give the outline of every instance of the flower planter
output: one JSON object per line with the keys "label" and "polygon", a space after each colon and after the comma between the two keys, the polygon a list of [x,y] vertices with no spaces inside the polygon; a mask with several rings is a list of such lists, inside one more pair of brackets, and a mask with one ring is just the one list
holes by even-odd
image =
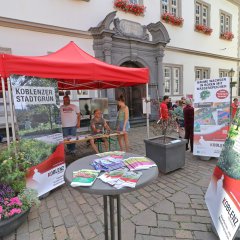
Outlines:
{"label": "flower planter", "polygon": [[181,27],[183,24],[184,19],[180,17],[177,17],[169,13],[164,13],[161,17],[164,22],[172,25]]}
{"label": "flower planter", "polygon": [[211,35],[211,34],[213,30],[214,29],[212,29],[209,27],[204,25],[198,24],[196,25],[195,26],[195,31],[202,33],[206,35]]}
{"label": "flower planter", "polygon": [[225,32],[220,34],[220,39],[227,40],[228,41],[232,41],[233,37],[234,39],[234,34],[231,32]]}
{"label": "flower planter", "polygon": [[185,163],[185,155],[186,145],[187,141],[184,139],[177,139],[169,137],[166,137],[168,143],[164,143],[163,138],[165,137],[161,136],[157,136],[159,137],[152,138],[147,140],[145,139],[146,156],[152,160],[157,164],[159,171],[163,173],[167,173],[183,167],[184,167]]}
{"label": "flower planter", "polygon": [[13,232],[25,221],[26,221],[28,215],[30,211],[30,209],[28,209],[28,210],[14,216],[4,220],[0,220],[0,237],[6,236],[7,235]]}
{"label": "flower planter", "polygon": [[127,0],[115,0],[114,2],[114,6],[115,8],[125,12],[127,13],[131,13],[137,16],[144,15],[144,13],[146,9],[147,8],[143,5],[137,4],[133,4],[131,3]]}

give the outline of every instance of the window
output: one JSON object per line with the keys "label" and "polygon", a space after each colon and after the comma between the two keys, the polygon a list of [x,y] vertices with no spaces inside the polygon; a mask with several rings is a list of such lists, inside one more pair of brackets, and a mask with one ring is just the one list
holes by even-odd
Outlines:
{"label": "window", "polygon": [[170,65],[172,66],[164,66],[164,94],[169,95],[181,95],[182,83],[182,66]]}
{"label": "window", "polygon": [[162,14],[165,13],[169,13],[177,17],[181,16],[180,15],[180,1],[182,0],[161,0],[161,8]]}
{"label": "window", "polygon": [[209,79],[210,77],[210,68],[196,67],[195,68],[195,80]]}
{"label": "window", "polygon": [[209,26],[210,24],[210,5],[204,2],[200,1],[196,1],[195,4],[195,23],[196,25],[200,25]]}
{"label": "window", "polygon": [[130,0],[128,1],[132,4],[139,4],[143,5],[143,0]]}
{"label": "window", "polygon": [[220,11],[220,33],[231,32],[231,21],[232,23],[231,15],[223,11]]}
{"label": "window", "polygon": [[219,76],[220,78],[224,77],[228,77],[229,71],[231,70],[221,69],[219,71]]}

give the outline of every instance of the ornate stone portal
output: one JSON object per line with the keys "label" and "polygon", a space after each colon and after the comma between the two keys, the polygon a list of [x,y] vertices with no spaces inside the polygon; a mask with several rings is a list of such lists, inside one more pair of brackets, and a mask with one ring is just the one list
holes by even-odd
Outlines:
{"label": "ornate stone portal", "polygon": [[[163,86],[164,88],[162,61],[164,54],[164,49],[166,45],[170,40],[167,30],[161,22],[154,23],[144,26],[138,23],[124,19],[121,20],[116,18],[116,12],[110,12],[105,18],[97,27],[90,28],[89,30],[92,34],[94,39],[93,46],[94,51],[97,58],[110,64],[128,67],[148,67],[150,71],[149,92],[150,97],[155,99],[159,96],[163,96]],[[137,85],[137,86],[125,88],[120,88],[115,90],[110,89],[101,94],[109,98],[109,108],[110,118],[116,116],[116,99],[122,94],[125,96],[126,102],[129,107],[131,120],[143,118],[142,111],[142,98],[146,97],[145,85]],[[158,113],[152,109],[151,117],[158,116]]]}

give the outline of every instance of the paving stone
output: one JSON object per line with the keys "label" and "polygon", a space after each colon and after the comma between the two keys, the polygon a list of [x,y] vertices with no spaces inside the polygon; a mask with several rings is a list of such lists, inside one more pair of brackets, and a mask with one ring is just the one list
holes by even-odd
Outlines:
{"label": "paving stone", "polygon": [[78,202],[78,204],[82,205],[80,204],[86,204],[86,200],[82,197],[84,196],[79,195],[79,196],[74,199]]}
{"label": "paving stone", "polygon": [[137,236],[136,234],[136,239],[134,240],[163,240],[166,239],[158,236],[156,236],[142,235],[138,234]]}
{"label": "paving stone", "polygon": [[62,225],[55,228],[55,230],[56,240],[66,240],[68,237],[66,229],[64,225]]}
{"label": "paving stone", "polygon": [[93,230],[89,225],[87,225],[85,226],[80,229],[83,235],[84,239],[90,239],[96,236],[96,234]]}
{"label": "paving stone", "polygon": [[49,213],[45,212],[40,214],[41,224],[42,228],[48,228],[52,226],[52,223],[50,218]]}
{"label": "paving stone", "polygon": [[56,203],[54,199],[50,200],[49,200],[45,203],[47,203],[47,206],[49,209],[55,207],[56,205]]}
{"label": "paving stone", "polygon": [[130,239],[128,240],[132,239],[135,239],[135,225],[129,220],[127,220],[123,222],[122,225],[122,239],[127,239],[125,240]]}
{"label": "paving stone", "polygon": [[38,211],[36,210],[34,211],[29,213],[28,218],[30,220],[37,218],[38,218]]}
{"label": "paving stone", "polygon": [[42,240],[42,235],[40,231],[41,230],[36,230],[38,231],[31,232],[29,236],[30,240],[34,239],[35,240]]}
{"label": "paving stone", "polygon": [[189,209],[190,208],[190,204],[180,203],[174,203],[175,207],[178,208],[182,208]]}
{"label": "paving stone", "polygon": [[176,210],[176,214],[185,215],[196,215],[196,211],[192,209],[181,209],[177,208]]}
{"label": "paving stone", "polygon": [[158,221],[158,227],[161,228],[166,228],[175,229],[179,229],[180,225],[176,222],[170,221]]}
{"label": "paving stone", "polygon": [[60,216],[57,217],[52,219],[53,221],[54,228],[55,227],[62,225],[64,223],[62,217]]}
{"label": "paving stone", "polygon": [[28,233],[29,232],[28,225],[28,221],[25,221],[17,230],[17,236],[19,234]]}
{"label": "paving stone", "polygon": [[196,230],[203,231],[207,231],[207,228],[205,224],[195,223],[180,223],[182,229],[189,230],[194,230],[198,231]]}
{"label": "paving stone", "polygon": [[151,228],[150,233],[151,235],[158,236],[164,236],[168,237],[175,236],[175,230],[171,229],[163,228]]}
{"label": "paving stone", "polygon": [[[17,234],[16,240],[30,240],[30,233],[19,233],[21,234]],[[14,237],[16,236],[12,236],[15,238],[9,239],[11,238],[4,238],[4,240],[12,240],[16,238]]]}
{"label": "paving stone", "polygon": [[38,218],[31,220],[29,223],[29,231],[30,233],[40,229],[40,227],[39,218]]}
{"label": "paving stone", "polygon": [[92,211],[92,208],[87,204],[82,204],[81,207],[82,212],[85,214]]}
{"label": "paving stone", "polygon": [[169,220],[169,215],[159,214],[157,214],[157,219],[160,221],[165,221]]}
{"label": "paving stone", "polygon": [[93,222],[97,221],[97,218],[95,213],[94,212],[90,212],[86,214],[85,215],[89,223],[93,223]]}
{"label": "paving stone", "polygon": [[57,208],[55,207],[54,207],[50,209],[50,214],[52,218],[54,218],[60,216],[60,214]]}
{"label": "paving stone", "polygon": [[175,214],[175,210],[174,205],[173,203],[167,200],[162,200],[164,201],[161,201],[155,205],[153,207],[153,211],[157,213],[166,214],[170,214],[168,215]]}
{"label": "paving stone", "polygon": [[192,217],[192,222],[197,223],[211,223],[211,218],[209,217],[193,216]]}
{"label": "paving stone", "polygon": [[194,233],[195,239],[200,240],[217,240],[219,239],[214,233],[210,232],[204,232],[198,231],[194,231]]}
{"label": "paving stone", "polygon": [[150,228],[147,226],[136,226],[136,234],[142,234],[149,235],[150,231]]}
{"label": "paving stone", "polygon": [[91,226],[94,230],[97,235],[99,235],[99,234],[104,232],[104,229],[103,225],[99,222],[97,221],[93,223],[92,222]]}
{"label": "paving stone", "polygon": [[66,228],[68,228],[76,225],[76,222],[72,214],[70,214],[68,215],[63,217],[63,218]]}
{"label": "paving stone", "polygon": [[136,202],[138,203],[134,204],[135,207],[141,211],[142,211],[148,208],[146,205],[141,202]]}
{"label": "paving stone", "polygon": [[181,230],[176,230],[176,238],[181,239],[193,239],[193,237],[191,231]]}
{"label": "paving stone", "polygon": [[67,207],[66,203],[64,199],[60,199],[62,200],[58,200],[57,203],[58,209],[61,210],[68,208]]}
{"label": "paving stone", "polygon": [[43,232],[43,239],[46,240],[54,240],[55,239],[54,232],[53,228],[51,227],[44,229]]}
{"label": "paving stone", "polygon": [[181,215],[171,215],[170,218],[172,221],[181,222],[191,222],[191,216]]}
{"label": "paving stone", "polygon": [[157,226],[157,220],[156,215],[153,211],[149,210],[146,210],[142,212],[133,217],[132,220],[136,225],[149,226]]}
{"label": "paving stone", "polygon": [[208,211],[206,210],[196,210],[198,216],[204,216],[209,217],[210,216]]}
{"label": "paving stone", "polygon": [[170,197],[167,199],[175,203],[182,203],[186,204],[187,203],[191,203],[191,201],[189,197],[186,193],[182,192],[178,192],[174,194]]}
{"label": "paving stone", "polygon": [[80,227],[84,226],[88,224],[88,222],[84,215],[81,215],[75,218],[75,219],[77,223]]}
{"label": "paving stone", "polygon": [[69,236],[69,240],[84,240],[84,239],[76,226],[72,226],[72,227],[67,228],[67,231]]}

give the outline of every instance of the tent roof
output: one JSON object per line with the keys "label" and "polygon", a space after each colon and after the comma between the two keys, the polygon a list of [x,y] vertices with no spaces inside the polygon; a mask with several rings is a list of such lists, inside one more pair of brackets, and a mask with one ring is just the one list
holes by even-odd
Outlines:
{"label": "tent roof", "polygon": [[138,84],[144,84],[148,82],[149,76],[149,70],[146,68],[127,68],[108,64],[99,60],[88,54],[78,47],[74,42],[71,42],[59,50],[53,53],[43,56],[20,56],[5,54],[0,55],[0,75],[5,78],[13,74],[39,77],[44,78],[53,78],[58,80],[59,89],[100,89],[121,87],[132,86]]}

